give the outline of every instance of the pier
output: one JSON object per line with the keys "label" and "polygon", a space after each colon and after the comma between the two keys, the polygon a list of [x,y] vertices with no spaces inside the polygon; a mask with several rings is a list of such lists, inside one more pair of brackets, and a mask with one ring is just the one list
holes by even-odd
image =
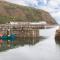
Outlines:
{"label": "pier", "polygon": [[46,24],[37,23],[25,22],[13,22],[5,24],[0,24],[0,32],[4,34],[7,34],[7,31],[8,29],[11,35],[12,33],[16,35],[16,37],[39,37],[39,29],[45,29],[46,27],[46,25],[49,29],[49,25],[48,27]]}

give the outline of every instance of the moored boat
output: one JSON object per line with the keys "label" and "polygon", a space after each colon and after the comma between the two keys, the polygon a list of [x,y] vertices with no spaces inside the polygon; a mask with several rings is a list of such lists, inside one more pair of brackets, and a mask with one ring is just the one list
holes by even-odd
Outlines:
{"label": "moored boat", "polygon": [[0,39],[5,40],[15,40],[16,37],[15,34],[12,34],[8,35],[2,34],[2,36],[0,36]]}

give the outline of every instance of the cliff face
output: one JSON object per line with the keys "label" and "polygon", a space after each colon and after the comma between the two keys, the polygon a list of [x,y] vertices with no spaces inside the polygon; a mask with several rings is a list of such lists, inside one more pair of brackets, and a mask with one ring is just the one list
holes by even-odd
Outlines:
{"label": "cliff face", "polygon": [[23,6],[18,5],[7,2],[3,1],[0,1],[0,23],[5,23],[10,21],[14,21],[12,20],[17,21],[26,21],[30,22],[28,21],[35,22],[36,21],[37,22],[41,21],[45,21],[49,24],[56,24],[56,22],[51,16],[49,13],[42,10],[37,9],[29,7]]}

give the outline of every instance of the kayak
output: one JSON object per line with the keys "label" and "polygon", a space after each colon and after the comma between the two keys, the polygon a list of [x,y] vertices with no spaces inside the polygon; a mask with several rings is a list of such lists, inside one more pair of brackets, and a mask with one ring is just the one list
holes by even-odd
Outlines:
{"label": "kayak", "polygon": [[6,40],[14,41],[16,38],[15,34],[11,34],[7,36],[7,35],[0,36],[0,39],[7,41]]}
{"label": "kayak", "polygon": [[17,38],[16,37],[15,34],[10,34],[12,35],[8,36],[8,40],[13,41]]}

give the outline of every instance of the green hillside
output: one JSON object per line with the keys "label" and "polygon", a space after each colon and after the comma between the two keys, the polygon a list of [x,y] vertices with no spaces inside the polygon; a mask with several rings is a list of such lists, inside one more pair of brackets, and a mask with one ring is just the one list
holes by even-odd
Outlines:
{"label": "green hillside", "polygon": [[26,22],[24,21],[33,22],[45,21],[49,24],[56,24],[56,22],[51,16],[49,13],[40,9],[37,9],[29,7],[18,5],[11,3],[3,1],[0,1],[0,24],[3,23],[4,23],[12,21],[22,21]]}

